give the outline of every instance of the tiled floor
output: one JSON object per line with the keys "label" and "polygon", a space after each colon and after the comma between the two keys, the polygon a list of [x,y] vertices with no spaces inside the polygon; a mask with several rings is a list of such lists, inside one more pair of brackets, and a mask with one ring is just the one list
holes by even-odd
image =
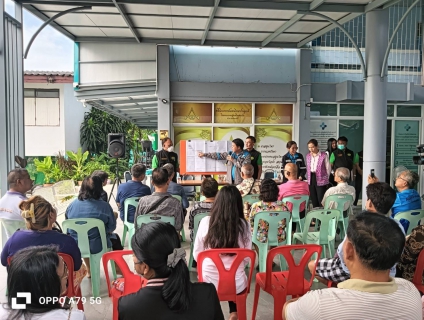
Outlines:
{"label": "tiled floor", "polygon": [[[101,278],[101,303],[92,305],[88,302],[84,305],[86,317],[89,320],[112,320],[112,304],[110,299],[107,294],[107,286],[102,267]],[[262,291],[260,297],[256,319],[261,320],[269,320],[273,319],[273,297]],[[0,267],[0,303],[6,302],[7,299],[5,295],[7,276],[6,268]],[[255,271],[252,278],[251,292],[248,297],[247,304],[247,310],[248,318],[250,319],[252,310],[254,287]],[[90,279],[85,278],[82,283],[82,292],[89,302],[91,295],[91,284]],[[119,218],[116,231],[119,235],[122,235],[123,227],[122,221]],[[183,243],[183,246],[186,250],[188,259],[190,252],[190,242],[188,241]],[[225,302],[221,304],[224,315],[228,316],[228,304]],[[190,273],[192,281],[197,281],[197,272],[195,270]],[[313,284],[313,289],[316,289],[324,287],[323,285],[316,283]],[[189,235],[188,228],[188,221],[186,221],[184,227],[187,235]],[[111,201],[112,205],[116,211],[116,205]],[[59,223],[64,217],[58,217]],[[110,191],[110,186],[107,186],[107,191]],[[305,274],[310,274],[306,270]]]}

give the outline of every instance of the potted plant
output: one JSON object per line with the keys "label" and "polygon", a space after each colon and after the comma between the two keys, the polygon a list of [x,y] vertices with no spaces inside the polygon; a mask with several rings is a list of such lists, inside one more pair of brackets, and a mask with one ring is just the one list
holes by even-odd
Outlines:
{"label": "potted plant", "polygon": [[83,179],[85,178],[86,174],[84,167],[84,163],[85,163],[88,157],[89,153],[90,152],[86,151],[83,153],[81,148],[79,148],[77,152],[77,153],[71,151],[67,151],[66,153],[71,161],[73,161],[77,164],[73,165],[73,167],[74,171],[73,172],[73,179],[77,181],[80,186],[81,184]]}
{"label": "potted plant", "polygon": [[53,177],[52,178],[53,164],[52,157],[48,156],[41,161],[37,159],[34,159],[34,163],[37,171],[43,173],[44,175],[44,186],[48,186],[52,185],[52,181]]}

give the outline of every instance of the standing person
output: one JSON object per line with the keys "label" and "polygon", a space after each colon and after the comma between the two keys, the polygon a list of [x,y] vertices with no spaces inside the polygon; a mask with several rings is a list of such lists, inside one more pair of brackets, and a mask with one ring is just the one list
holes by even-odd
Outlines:
{"label": "standing person", "polygon": [[314,208],[319,207],[326,191],[327,187],[329,183],[329,177],[331,173],[331,167],[328,155],[324,152],[320,152],[318,148],[318,143],[316,139],[311,139],[308,143],[308,148],[310,152],[307,154],[306,159],[307,179],[309,184],[310,196]]}
{"label": "standing person", "polygon": [[337,149],[333,151],[330,157],[330,162],[332,166],[334,173],[338,168],[343,167],[349,169],[350,173],[350,180],[355,180],[356,176],[356,165],[359,161],[358,156],[355,152],[347,148],[348,140],[346,137],[343,136],[338,138],[337,145]]}
{"label": "standing person", "polygon": [[241,169],[243,165],[252,163],[251,162],[249,151],[243,150],[244,146],[244,143],[241,139],[237,138],[232,141],[232,151],[220,153],[198,153],[198,157],[205,157],[210,158],[216,160],[227,160],[227,173],[226,177],[229,184],[239,185],[243,180],[241,176]]}
{"label": "standing person", "polygon": [[[329,159],[331,159],[331,156],[333,152],[337,149],[337,140],[333,138],[329,138],[327,142],[327,147],[326,152],[328,156]],[[334,171],[331,171],[331,173],[329,177],[329,181],[332,186],[336,185],[335,181],[334,180]]]}
{"label": "standing person", "polygon": [[246,149],[250,154],[251,156],[251,163],[254,169],[253,178],[256,179],[261,179],[262,171],[262,158],[261,153],[254,149],[254,146],[256,142],[256,138],[252,136],[248,136],[245,141]]}
{"label": "standing person", "polygon": [[[174,151],[173,143],[172,140],[168,137],[167,137],[162,140],[162,147],[163,149],[155,154],[152,160],[152,169],[154,169],[162,166],[168,163],[172,164],[175,172],[179,172],[179,167],[178,156]],[[173,182],[177,183],[177,179],[176,175],[174,175]]]}
{"label": "standing person", "polygon": [[292,163],[296,164],[298,168],[297,173],[298,174],[297,178],[300,180],[306,180],[305,175],[306,171],[306,167],[305,162],[303,155],[297,152],[298,149],[297,144],[295,141],[289,141],[286,146],[288,150],[288,151],[282,158],[282,168],[281,172],[283,176],[283,183],[287,182],[289,180],[285,177],[284,172],[284,168],[287,163]]}
{"label": "standing person", "polygon": [[[251,249],[252,244],[251,241],[252,237],[249,225],[243,214],[243,207],[242,198],[238,189],[234,186],[224,186],[219,192],[211,211],[211,215],[202,219],[199,225],[194,244],[193,255],[196,261],[200,252],[208,249],[231,248],[244,248]],[[203,263],[203,277],[206,282],[212,283],[217,287],[219,276],[218,269],[210,259],[205,259]],[[243,261],[238,268],[235,275],[236,292],[241,293],[247,286],[247,277],[245,271],[245,267],[249,261]],[[230,315],[230,320],[237,320],[237,307],[235,302],[229,301]],[[234,256],[225,255],[221,257],[225,268],[229,269],[234,260]]]}
{"label": "standing person", "polygon": [[153,222],[142,226],[136,232],[132,239],[134,270],[147,281],[147,285],[136,292],[125,296],[119,299],[118,307],[119,319],[124,320],[142,319],[147,320],[164,320],[171,319],[192,320],[196,319],[213,320],[224,320],[224,318],[216,290],[212,284],[206,283],[191,283],[190,276],[185,257],[186,253],[181,246],[180,240],[173,227],[167,223]]}
{"label": "standing person", "polygon": [[358,152],[358,162],[356,165],[356,171],[355,186],[356,196],[354,202],[354,206],[358,206],[357,205],[361,191],[362,191],[362,187],[363,167],[363,151],[359,151],[361,152]]}

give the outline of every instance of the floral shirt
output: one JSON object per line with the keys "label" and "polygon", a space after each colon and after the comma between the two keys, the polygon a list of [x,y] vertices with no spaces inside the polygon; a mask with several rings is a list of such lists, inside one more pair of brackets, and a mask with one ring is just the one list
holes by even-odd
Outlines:
{"label": "floral shirt", "polygon": [[236,186],[237,188],[240,192],[242,197],[243,197],[250,194],[259,194],[260,190],[261,180],[252,178],[247,178],[249,179],[244,179],[241,183]]}
{"label": "floral shirt", "polygon": [[[253,229],[254,225],[254,217],[256,213],[266,211],[288,211],[287,205],[281,201],[269,202],[265,202],[261,201],[253,204],[251,208],[250,215],[249,219],[251,224],[252,232],[256,232]],[[260,221],[259,219],[258,230],[256,231],[257,236],[257,240],[263,243],[267,242],[269,224],[261,219]],[[284,219],[278,222],[278,242],[284,242],[286,239],[286,223],[288,222]]]}

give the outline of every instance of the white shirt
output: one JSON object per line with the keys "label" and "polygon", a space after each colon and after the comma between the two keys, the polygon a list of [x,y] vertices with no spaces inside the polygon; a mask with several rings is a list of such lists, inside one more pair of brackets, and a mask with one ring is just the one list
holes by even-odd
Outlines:
{"label": "white shirt", "polygon": [[[53,310],[45,313],[39,314],[31,314],[31,320],[87,320],[83,312],[79,310],[74,307],[72,310],[58,309]],[[0,304],[0,319],[7,319],[9,315],[12,310],[6,309],[4,308],[4,304]],[[24,317],[21,316],[18,320],[24,320]],[[70,313],[70,318],[69,316]]]}
{"label": "white shirt", "polygon": [[[312,153],[310,153],[311,156],[310,161],[311,161],[310,166],[310,171],[311,173],[315,173],[317,169],[318,161],[321,152],[319,152],[315,155]],[[324,161],[326,169],[328,176],[330,176],[331,172],[331,164],[330,164],[328,155],[327,152]]]}
{"label": "white shirt", "polygon": [[22,194],[17,192],[13,192],[7,191],[5,195],[0,199],[0,219],[5,219],[25,221],[23,217],[21,215],[21,210],[19,209],[19,205],[22,201],[28,199]]}
{"label": "white shirt", "polygon": [[[351,186],[344,182],[342,182],[337,184],[337,186],[329,188],[324,195],[322,202],[322,205],[325,206],[325,201],[328,196],[333,195],[340,194],[344,194],[351,195],[354,200],[356,195],[355,188]],[[345,203],[344,207],[344,211],[348,210],[349,208],[349,203]],[[329,208],[327,209],[333,209],[334,203],[335,202],[330,202]]]}
{"label": "white shirt", "polygon": [[391,278],[390,282],[380,283],[354,279],[347,280],[338,284],[338,288],[328,288],[310,291],[296,301],[289,304],[286,309],[286,320],[293,320],[320,319],[325,320],[357,320],[361,319],[386,320],[397,320],[401,319],[416,320],[422,320],[422,303],[420,295],[418,291],[412,283],[404,279],[398,278]]}
{"label": "white shirt", "polygon": [[[196,236],[194,244],[193,255],[196,262],[199,253],[208,249],[204,247],[204,239],[208,232],[210,217],[209,215],[201,220]],[[211,259],[204,259],[202,267],[204,282],[213,283],[217,288],[219,276],[217,268]],[[246,260],[238,267],[235,278],[236,284],[236,289],[237,293],[242,292],[247,286],[247,277],[245,271],[245,266],[249,263],[249,259]],[[239,237],[239,247],[244,248],[251,249],[252,245],[252,237],[249,224],[245,223],[246,228],[244,234],[246,238]],[[222,260],[225,268],[229,269],[234,259],[232,256],[222,256]]]}

